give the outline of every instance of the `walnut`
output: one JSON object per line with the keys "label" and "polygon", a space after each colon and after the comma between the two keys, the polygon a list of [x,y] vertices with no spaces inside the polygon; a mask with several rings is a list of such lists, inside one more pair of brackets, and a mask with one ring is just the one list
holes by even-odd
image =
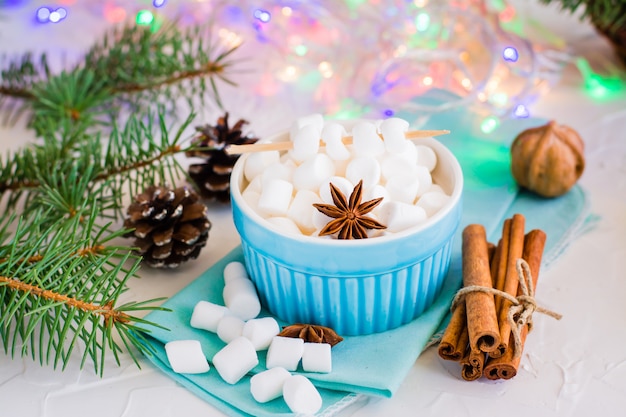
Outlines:
{"label": "walnut", "polygon": [[511,146],[511,165],[512,175],[519,185],[545,197],[555,197],[566,193],[577,181],[583,173],[585,162],[583,153],[584,149],[584,144],[578,133],[570,127],[551,121],[545,125],[525,130],[516,137]]}

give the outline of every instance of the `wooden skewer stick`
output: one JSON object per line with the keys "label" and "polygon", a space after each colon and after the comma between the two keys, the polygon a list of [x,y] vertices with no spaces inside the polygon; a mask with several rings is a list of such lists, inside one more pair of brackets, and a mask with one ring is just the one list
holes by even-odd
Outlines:
{"label": "wooden skewer stick", "polygon": [[[259,143],[239,145],[231,145],[226,149],[226,153],[230,155],[234,155],[255,152],[272,151],[276,150],[281,151],[285,151],[291,149],[294,144],[290,141],[284,141],[282,142],[277,142]],[[416,130],[406,132],[405,137],[410,140],[449,134],[450,130]],[[346,136],[341,139],[346,146],[352,144],[352,136]],[[323,141],[320,141],[320,146],[324,146]]]}

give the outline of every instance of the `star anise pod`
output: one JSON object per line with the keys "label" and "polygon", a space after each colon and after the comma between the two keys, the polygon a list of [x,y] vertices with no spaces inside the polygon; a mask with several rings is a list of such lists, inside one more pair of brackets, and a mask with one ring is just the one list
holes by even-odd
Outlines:
{"label": "star anise pod", "polygon": [[297,323],[295,324],[283,327],[283,330],[277,335],[279,336],[295,338],[302,338],[305,342],[316,343],[327,343],[331,345],[331,347],[342,341],[344,339],[340,336],[331,328],[319,325]]}
{"label": "star anise pod", "polygon": [[383,198],[377,198],[361,203],[362,195],[362,185],[363,181],[361,179],[352,192],[348,201],[345,196],[334,184],[330,183],[331,196],[335,205],[325,204],[312,204],[315,208],[324,214],[333,218],[319,233],[320,236],[338,234],[338,239],[360,239],[367,238],[367,229],[385,229],[386,226],[371,218],[364,216],[378,206]]}

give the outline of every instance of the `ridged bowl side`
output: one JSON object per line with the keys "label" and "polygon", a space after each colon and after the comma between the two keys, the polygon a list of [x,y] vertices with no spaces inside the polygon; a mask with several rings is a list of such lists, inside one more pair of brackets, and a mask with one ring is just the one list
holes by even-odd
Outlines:
{"label": "ridged bowl side", "polygon": [[429,257],[406,267],[376,275],[350,277],[320,276],[296,271],[261,254],[243,240],[242,244],[248,269],[259,293],[262,303],[272,314],[289,323],[297,322],[318,324],[331,327],[342,335],[362,335],[386,331],[407,323],[423,313],[433,302],[441,288],[449,266],[451,247],[451,241],[447,241]]}

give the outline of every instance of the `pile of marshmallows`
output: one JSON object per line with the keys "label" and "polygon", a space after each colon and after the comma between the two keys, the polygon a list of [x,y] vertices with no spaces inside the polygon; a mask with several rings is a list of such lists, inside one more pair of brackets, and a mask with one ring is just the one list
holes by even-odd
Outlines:
{"label": "pile of marshmallows", "polygon": [[[326,343],[305,343],[303,339],[277,336],[280,331],[277,321],[272,317],[257,318],[261,310],[260,302],[254,285],[248,275],[244,265],[238,261],[227,264],[223,272],[225,285],[223,290],[224,306],[201,300],[195,305],[190,321],[192,327],[215,333],[226,345],[214,355],[212,363],[222,379],[229,384],[235,384],[258,364],[258,351],[267,350],[266,361],[267,370],[256,374],[250,378],[250,391],[256,401],[264,403],[282,396],[293,413],[314,414],[323,406],[321,396],[310,380],[302,375],[292,375],[289,371],[296,371],[300,363],[303,371],[309,372],[330,373],[332,368],[331,353],[331,345]],[[210,366],[203,352],[199,340],[175,340],[165,344],[165,350],[173,372],[193,374],[204,373],[210,371]]]}
{"label": "pile of marshmallows", "polygon": [[313,207],[314,203],[334,204],[330,192],[330,183],[338,187],[347,199],[359,181],[363,181],[363,202],[383,196],[382,202],[368,215],[385,225],[386,229],[368,231],[369,237],[395,233],[422,223],[444,206],[449,197],[439,185],[433,183],[432,173],[437,163],[437,155],[431,147],[410,141],[405,137],[409,127],[408,121],[396,118],[374,121],[359,121],[351,128],[352,145],[343,144],[342,137],[349,135],[343,125],[335,122],[325,122],[321,114],[313,114],[296,120],[289,133],[293,148],[283,154],[278,151],[255,152],[248,156],[244,166],[244,175],[248,183],[241,195],[249,206],[264,218],[284,232],[316,236],[331,219]]}

